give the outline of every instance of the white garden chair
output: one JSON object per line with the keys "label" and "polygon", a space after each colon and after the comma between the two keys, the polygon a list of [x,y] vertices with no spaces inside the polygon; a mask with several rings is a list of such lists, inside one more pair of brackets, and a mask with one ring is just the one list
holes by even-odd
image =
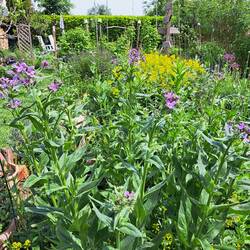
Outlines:
{"label": "white garden chair", "polygon": [[[52,44],[46,45],[43,40],[42,36],[37,36],[40,46],[42,47],[43,51],[50,52],[54,52],[55,50],[54,46]],[[51,44],[51,41],[50,42]]]}

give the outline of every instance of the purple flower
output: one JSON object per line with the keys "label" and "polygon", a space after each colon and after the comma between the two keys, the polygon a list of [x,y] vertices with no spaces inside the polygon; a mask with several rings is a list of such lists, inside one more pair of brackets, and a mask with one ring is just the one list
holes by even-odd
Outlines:
{"label": "purple flower", "polygon": [[57,92],[60,86],[60,84],[54,81],[54,82],[51,83],[48,87],[48,89],[52,92]]}
{"label": "purple flower", "polygon": [[172,92],[167,92],[169,93],[165,93],[164,95],[166,103],[166,105],[170,110],[171,108],[171,110],[175,108],[176,105],[179,100],[179,97]]}
{"label": "purple flower", "polygon": [[41,68],[46,69],[49,67],[49,62],[45,60],[41,62]]}
{"label": "purple flower", "polygon": [[5,97],[3,93],[1,91],[0,93],[0,99],[4,99]]}
{"label": "purple flower", "polygon": [[245,130],[246,126],[245,123],[242,122],[238,124],[238,128],[241,132]]}
{"label": "purple flower", "polygon": [[12,109],[16,109],[21,106],[22,102],[18,99],[13,99],[9,102],[8,107]]}
{"label": "purple flower", "polygon": [[126,191],[125,190],[124,195],[127,199],[131,201],[132,200],[134,199],[135,195],[135,193],[133,192]]}
{"label": "purple flower", "polygon": [[24,73],[27,69],[28,67],[26,63],[22,62],[20,63],[14,64],[13,67],[16,73]]}
{"label": "purple flower", "polygon": [[227,133],[232,133],[233,131],[233,126],[232,122],[229,122],[225,124],[225,129]]}
{"label": "purple flower", "polygon": [[250,143],[250,138],[249,134],[245,133],[242,135],[243,142],[246,143]]}
{"label": "purple flower", "polygon": [[230,68],[233,70],[239,70],[240,66],[238,63],[234,62],[235,63],[230,64]]}
{"label": "purple flower", "polygon": [[31,66],[27,68],[26,72],[25,72],[28,77],[33,78],[34,78],[36,73],[34,67],[35,66]]}
{"label": "purple flower", "polygon": [[135,48],[134,48],[130,50],[129,53],[129,63],[130,65],[135,64],[137,64],[142,58],[141,54],[139,50]]}
{"label": "purple flower", "polygon": [[224,56],[224,60],[228,63],[234,63],[236,59],[235,55],[234,54],[226,53]]}
{"label": "purple flower", "polygon": [[4,77],[3,77],[1,78],[0,79],[0,86],[3,90],[4,89],[8,88],[9,84],[9,79]]}

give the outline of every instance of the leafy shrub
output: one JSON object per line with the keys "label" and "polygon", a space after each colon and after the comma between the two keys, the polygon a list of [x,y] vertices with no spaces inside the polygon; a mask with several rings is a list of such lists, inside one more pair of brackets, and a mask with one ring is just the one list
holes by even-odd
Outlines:
{"label": "leafy shrub", "polygon": [[198,51],[199,56],[203,62],[209,65],[209,66],[213,66],[217,64],[221,64],[225,51],[222,47],[220,47],[218,43],[214,42],[205,42],[207,43],[202,43],[202,44]]}
{"label": "leafy shrub", "polygon": [[90,35],[87,31],[83,29],[78,27],[79,28],[72,29],[65,32],[60,38],[59,44],[61,53],[65,54],[68,53],[74,53],[72,52],[78,53],[89,49],[93,47],[92,46]]}
{"label": "leafy shrub", "polygon": [[151,25],[149,21],[145,21],[142,26],[141,31],[141,43],[142,47],[145,52],[149,52],[153,51],[157,49],[161,40],[161,36],[158,31],[156,27]]}
{"label": "leafy shrub", "polygon": [[81,79],[86,79],[95,76],[96,74],[100,75],[104,77],[108,75],[112,67],[112,58],[113,58],[111,53],[105,50],[102,50],[98,49],[92,52],[83,52],[78,55],[73,56],[69,61],[70,69],[71,74],[75,77],[79,77]]}

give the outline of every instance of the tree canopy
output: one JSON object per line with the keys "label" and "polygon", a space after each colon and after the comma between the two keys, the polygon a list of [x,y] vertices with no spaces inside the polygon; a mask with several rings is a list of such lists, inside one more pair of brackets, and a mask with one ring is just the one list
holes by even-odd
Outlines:
{"label": "tree canopy", "polygon": [[38,4],[39,7],[42,8],[44,13],[47,14],[69,14],[70,11],[73,6],[70,0],[35,0]]}
{"label": "tree canopy", "polygon": [[91,15],[111,15],[111,11],[110,8],[109,8],[105,5],[101,4],[101,5],[98,4],[92,7],[92,8],[88,10],[88,14]]}

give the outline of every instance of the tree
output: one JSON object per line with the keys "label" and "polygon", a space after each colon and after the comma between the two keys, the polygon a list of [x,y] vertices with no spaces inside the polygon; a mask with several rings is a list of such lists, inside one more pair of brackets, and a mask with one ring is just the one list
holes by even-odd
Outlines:
{"label": "tree", "polygon": [[169,0],[145,0],[144,3],[144,11],[146,15],[155,16],[153,15],[164,16],[165,14],[165,7],[168,1]]}
{"label": "tree", "polygon": [[110,8],[109,8],[105,5],[101,5],[97,4],[97,5],[88,10],[88,15],[111,15],[111,11]]}
{"label": "tree", "polygon": [[36,0],[34,1],[38,2],[38,7],[43,8],[43,12],[46,14],[69,14],[70,11],[73,6],[70,0]]}

